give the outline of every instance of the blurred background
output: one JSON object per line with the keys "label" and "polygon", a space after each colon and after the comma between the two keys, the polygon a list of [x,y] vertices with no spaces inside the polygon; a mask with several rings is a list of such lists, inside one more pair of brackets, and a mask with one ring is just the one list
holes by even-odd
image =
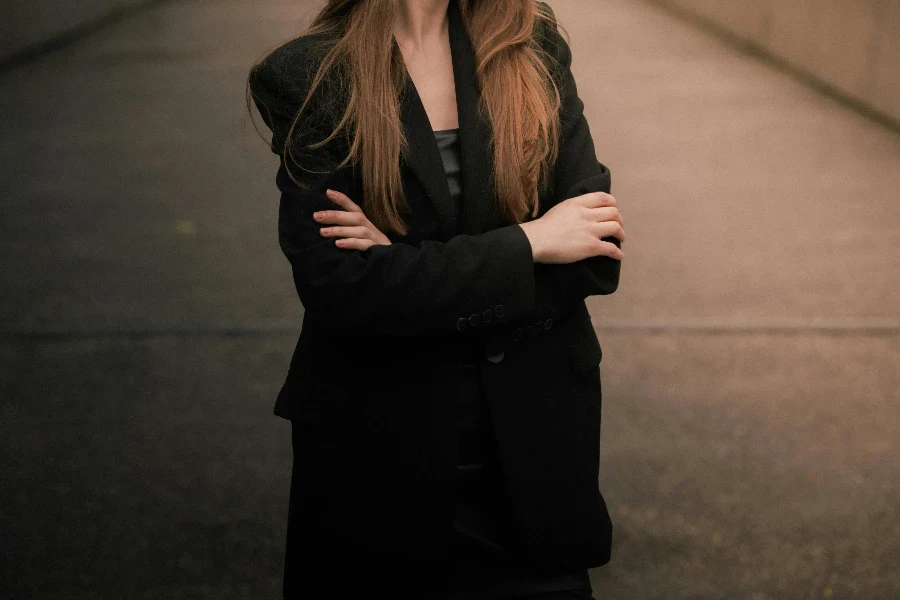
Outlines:
{"label": "blurred background", "polygon": [[[609,166],[629,235],[619,291],[588,300],[603,352],[602,486],[616,524],[613,561],[591,573],[597,599],[900,599],[900,110],[900,0],[741,1],[549,0],[571,38],[575,72],[600,160]],[[244,83],[250,66],[266,49],[302,31],[320,4],[303,0],[86,0],[67,3],[38,0],[0,5],[0,270],[0,599],[279,598],[290,464],[290,424],[271,413],[303,316],[276,234],[276,158],[254,131],[244,104]],[[348,597],[366,596],[366,582],[355,580],[348,571]]]}

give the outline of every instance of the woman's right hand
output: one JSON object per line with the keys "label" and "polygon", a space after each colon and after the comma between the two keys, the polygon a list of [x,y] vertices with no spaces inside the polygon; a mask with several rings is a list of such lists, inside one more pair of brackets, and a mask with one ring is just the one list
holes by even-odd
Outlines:
{"label": "woman's right hand", "polygon": [[612,195],[601,192],[594,192],[567,199],[554,206],[538,219],[520,224],[532,246],[535,263],[571,263],[590,257],[602,255],[621,260],[625,254],[616,245],[600,238],[612,236],[624,243],[623,220],[616,206],[616,200]]}

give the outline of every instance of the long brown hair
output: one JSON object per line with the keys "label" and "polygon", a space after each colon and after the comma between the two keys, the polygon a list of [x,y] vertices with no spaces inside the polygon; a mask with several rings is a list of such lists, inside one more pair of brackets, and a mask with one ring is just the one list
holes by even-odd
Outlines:
{"label": "long brown hair", "polygon": [[[555,24],[552,13],[534,0],[458,0],[463,22],[475,52],[476,80],[481,96],[479,109],[491,125],[492,177],[502,213],[514,222],[522,222],[528,214],[537,216],[539,196],[549,186],[549,174],[558,157],[561,97],[546,59],[551,58],[533,38],[538,18]],[[323,140],[306,146],[307,150],[323,146],[343,130],[351,149],[339,166],[361,163],[365,214],[384,233],[392,231],[407,235],[407,227],[399,213],[409,210],[398,166],[399,156],[407,156],[408,146],[400,124],[400,98],[405,80],[405,66],[391,27],[400,0],[329,0],[300,37],[322,34],[336,43],[330,44],[284,141],[283,156],[298,164],[292,149],[292,138],[301,113],[328,74],[340,70],[349,102],[331,134]],[[251,94],[248,79],[247,96],[249,110]],[[301,185],[288,166],[290,178]],[[274,49],[256,61],[258,66]]]}

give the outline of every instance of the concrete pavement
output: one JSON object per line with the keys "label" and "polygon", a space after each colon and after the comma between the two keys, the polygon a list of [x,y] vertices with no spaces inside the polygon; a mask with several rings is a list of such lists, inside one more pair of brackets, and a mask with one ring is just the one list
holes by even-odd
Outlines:
{"label": "concrete pavement", "polygon": [[[898,511],[900,418],[900,138],[650,5],[634,0],[550,0],[572,39],[575,73],[601,160],[610,167],[628,233],[620,290],[588,301],[604,348],[603,486],[617,525],[613,562],[591,573],[597,599],[895,599],[900,596]],[[275,158],[255,135],[242,104],[244,78],[254,57],[303,26],[314,6],[302,1],[185,0],[163,4],[0,78],[0,191],[3,199],[0,369],[0,598],[278,598],[290,459],[289,425],[270,413],[287,365],[302,311],[276,240]]]}

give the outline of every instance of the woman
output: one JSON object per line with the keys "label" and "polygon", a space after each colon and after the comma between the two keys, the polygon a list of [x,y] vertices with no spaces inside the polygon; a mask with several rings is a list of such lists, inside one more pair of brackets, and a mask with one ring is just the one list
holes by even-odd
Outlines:
{"label": "woman", "polygon": [[393,598],[591,598],[586,569],[609,562],[612,525],[598,485],[601,350],[583,299],[616,291],[624,235],[607,168],[598,162],[570,68],[571,54],[548,4],[534,0],[329,0],[305,35],[279,46],[250,70],[249,92],[272,135],[271,148],[279,157],[279,238],[305,311],[303,327],[274,413],[292,421],[293,466],[283,587],[285,598],[350,598],[365,593]]}

